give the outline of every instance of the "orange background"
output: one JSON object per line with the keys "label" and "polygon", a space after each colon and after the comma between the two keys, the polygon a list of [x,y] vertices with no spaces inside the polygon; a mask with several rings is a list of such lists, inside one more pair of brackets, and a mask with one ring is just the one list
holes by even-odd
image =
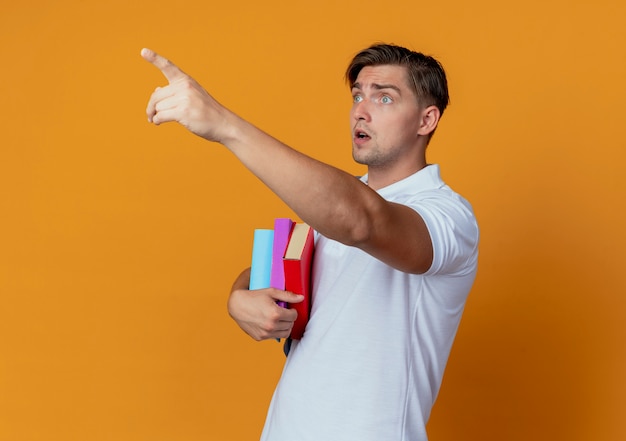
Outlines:
{"label": "orange background", "polygon": [[442,163],[444,178],[473,203],[481,225],[481,263],[429,426],[431,440],[621,440],[626,438],[626,352],[625,213],[625,154],[626,3],[614,0],[497,2],[335,1],[105,1],[6,2],[0,9],[0,343],[0,441],[71,440],[257,440],[267,406],[284,359],[276,342],[254,343],[231,322],[224,307],[232,280],[249,263],[252,230],[293,214],[221,146],[204,142],[174,124],[155,128],[146,122],[144,111],[150,92],[165,79],[138,55],[145,45],[171,58],[208,88],[218,100],[299,150],[356,174],[364,172],[350,160],[348,117],[350,97],[341,76],[353,53],[377,40],[398,43],[437,56],[448,70],[452,102],[429,149],[429,161]]}

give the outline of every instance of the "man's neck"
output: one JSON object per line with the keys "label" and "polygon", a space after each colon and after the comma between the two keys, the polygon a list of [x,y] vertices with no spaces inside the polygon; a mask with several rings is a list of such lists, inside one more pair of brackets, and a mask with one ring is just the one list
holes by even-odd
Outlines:
{"label": "man's neck", "polygon": [[368,167],[368,178],[367,185],[375,191],[393,184],[402,180],[424,168],[428,165],[425,160],[410,167],[404,167],[397,169],[391,170],[378,167]]}

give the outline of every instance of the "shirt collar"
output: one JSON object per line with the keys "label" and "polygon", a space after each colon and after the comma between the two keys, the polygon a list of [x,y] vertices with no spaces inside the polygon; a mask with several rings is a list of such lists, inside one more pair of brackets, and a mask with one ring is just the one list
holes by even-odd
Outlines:
{"label": "shirt collar", "polygon": [[[428,190],[442,187],[444,184],[440,175],[440,169],[438,164],[430,164],[415,173],[399,181],[382,188],[377,191],[382,197],[386,198],[397,194],[404,193],[408,191],[413,192],[417,189],[422,190]],[[367,183],[368,179],[368,175],[366,174],[360,178],[362,182]]]}

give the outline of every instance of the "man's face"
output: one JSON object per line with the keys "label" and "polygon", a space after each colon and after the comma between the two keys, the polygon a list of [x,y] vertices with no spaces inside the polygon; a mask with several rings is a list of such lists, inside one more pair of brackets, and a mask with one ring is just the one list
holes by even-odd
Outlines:
{"label": "man's face", "polygon": [[365,66],[360,72],[352,88],[353,104],[350,114],[352,131],[353,157],[356,162],[373,167],[393,167],[398,161],[409,160],[415,157],[421,113],[415,94],[408,84],[408,75],[405,67],[395,65]]}

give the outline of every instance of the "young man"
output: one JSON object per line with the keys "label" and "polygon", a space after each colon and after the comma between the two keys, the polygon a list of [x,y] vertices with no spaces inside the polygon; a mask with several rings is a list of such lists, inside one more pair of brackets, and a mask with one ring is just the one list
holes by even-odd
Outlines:
{"label": "young man", "polygon": [[[292,150],[220,105],[194,81],[167,60],[146,49],[141,54],[161,70],[169,81],[169,85],[154,92],[147,107],[148,120],[156,124],[175,120],[196,134],[225,146],[317,232],[313,277],[313,307],[303,339],[293,343],[269,410],[262,439],[272,441],[426,440],[425,426],[441,382],[447,359],[477,267],[478,228],[470,205],[441,181],[438,165],[427,165],[424,151],[448,102],[446,76],[440,64],[432,58],[394,45],[375,45],[357,54],[346,72],[354,100],[350,116],[353,158],[368,167],[368,173],[360,179]],[[276,306],[276,301],[298,302],[302,298],[276,289],[248,291],[249,271],[244,271],[234,284],[229,300],[229,312],[242,328],[255,339],[288,337],[296,312]]]}

